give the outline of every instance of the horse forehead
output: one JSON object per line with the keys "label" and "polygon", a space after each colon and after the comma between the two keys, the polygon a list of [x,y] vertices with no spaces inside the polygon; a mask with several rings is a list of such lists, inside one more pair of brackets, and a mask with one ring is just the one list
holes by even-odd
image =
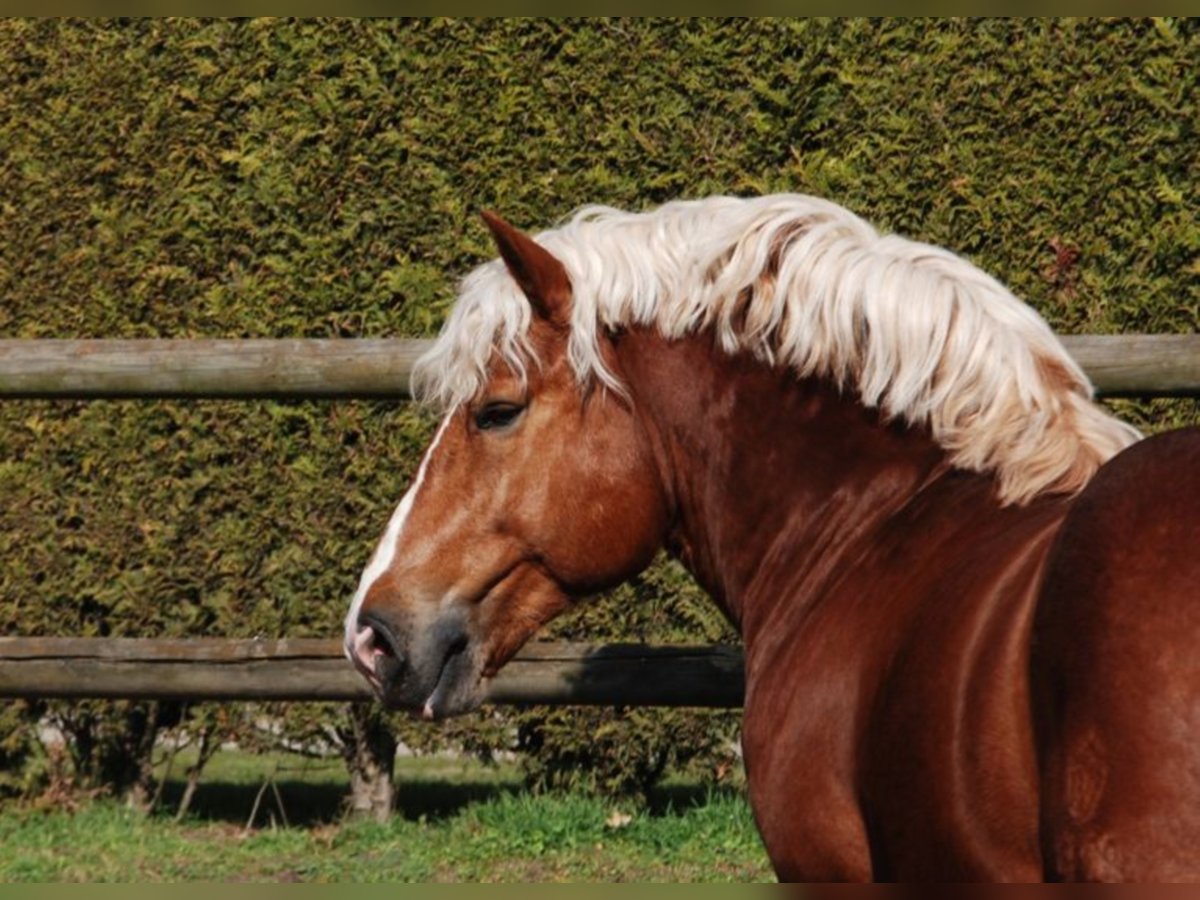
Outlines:
{"label": "horse forehead", "polygon": [[[483,403],[490,397],[500,394],[513,394],[528,387],[529,373],[519,373],[514,371],[509,364],[503,361],[494,361],[488,368],[478,390],[467,406],[476,406]],[[539,365],[539,361],[531,361],[535,374]]]}

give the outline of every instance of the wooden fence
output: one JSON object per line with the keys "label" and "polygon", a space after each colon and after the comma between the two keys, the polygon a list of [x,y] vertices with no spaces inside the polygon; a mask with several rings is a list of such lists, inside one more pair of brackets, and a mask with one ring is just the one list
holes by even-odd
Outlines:
{"label": "wooden fence", "polygon": [[[0,398],[275,398],[279,399],[398,398],[409,396],[412,364],[426,345],[421,340],[0,340]],[[251,700],[367,700],[367,688],[345,660],[338,641],[294,640],[0,638],[0,697]],[[527,645],[492,682],[488,698],[495,703],[608,704],[726,707],[740,705],[743,691],[742,656],[737,647],[598,646],[535,642]],[[1102,396],[1200,396],[1200,335],[1064,336],[1064,345],[1086,370]]]}
{"label": "wooden fence", "polygon": [[[358,701],[372,698],[366,683],[348,663],[338,640],[302,639],[268,640],[89,638],[0,638],[0,697],[157,699],[162,700],[277,700]],[[493,703],[661,706],[733,707],[741,705],[744,685],[741,650],[731,646],[591,645],[533,641],[520,650],[489,685],[488,700]]]}
{"label": "wooden fence", "polygon": [[[0,340],[0,398],[276,398],[280,399],[393,398],[409,397],[412,366],[428,342],[408,339],[374,339],[296,340]],[[1067,351],[1082,365],[1102,396],[1200,396],[1200,335],[1124,335],[1120,336],[1063,336]]]}

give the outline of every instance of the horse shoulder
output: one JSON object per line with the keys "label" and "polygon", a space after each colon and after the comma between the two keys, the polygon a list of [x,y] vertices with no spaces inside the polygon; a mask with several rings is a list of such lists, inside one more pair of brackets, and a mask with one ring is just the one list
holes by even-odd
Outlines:
{"label": "horse shoulder", "polygon": [[[984,480],[957,471],[898,516],[862,556],[821,587],[821,601],[804,617],[770,631],[770,640],[751,641],[746,733],[752,790],[761,792],[760,815],[787,818],[786,842],[819,847],[831,859],[828,837],[837,834],[836,849],[869,853],[871,874],[875,879],[957,877],[966,880],[1027,880],[1041,875],[1037,838],[1036,767],[1028,711],[1028,635],[1045,554],[1067,506],[1062,500],[996,512]],[[790,785],[801,784],[812,805],[772,803]]]}
{"label": "horse shoulder", "polygon": [[[896,647],[888,663],[863,741],[863,793],[872,807],[876,843],[887,848],[886,858],[904,862],[886,875],[904,879],[956,878],[962,880],[1028,881],[1040,878],[1041,862],[1037,838],[1036,759],[1029,715],[1029,634],[1046,557],[1068,504],[1052,498],[1029,507],[996,510],[976,501],[964,474],[965,493],[951,482],[936,500],[942,526],[924,519],[903,525],[914,537],[900,577],[913,579],[903,590],[918,598],[916,607],[898,623]],[[939,527],[948,528],[941,540],[932,540]]]}

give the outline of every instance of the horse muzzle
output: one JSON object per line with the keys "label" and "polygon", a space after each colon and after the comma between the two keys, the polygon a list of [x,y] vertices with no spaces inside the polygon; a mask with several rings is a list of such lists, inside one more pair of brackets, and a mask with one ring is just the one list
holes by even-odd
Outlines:
{"label": "horse muzzle", "polygon": [[353,663],[387,707],[409,710],[428,720],[439,719],[468,711],[478,706],[480,699],[480,668],[476,661],[466,618],[454,612],[442,613],[430,626],[417,630],[406,627],[405,619],[370,609],[359,616],[355,634],[348,649]]}

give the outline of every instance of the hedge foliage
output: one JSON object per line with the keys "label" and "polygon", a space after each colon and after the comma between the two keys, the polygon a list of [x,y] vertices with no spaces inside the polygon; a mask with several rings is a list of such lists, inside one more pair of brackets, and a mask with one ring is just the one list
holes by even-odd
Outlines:
{"label": "hedge foliage", "polygon": [[[549,224],[584,202],[639,208],[680,196],[795,190],[825,195],[887,228],[962,252],[1014,288],[1063,332],[1195,331],[1200,321],[1200,231],[1196,219],[1199,30],[1194,20],[440,20],[273,20],[5,21],[0,24],[0,335],[7,337],[251,337],[431,335],[445,315],[456,276],[492,253],[476,213],[488,207],[531,229]],[[380,403],[168,402],[7,402],[0,410],[0,629],[8,635],[335,635],[358,573],[429,436],[429,419],[415,407]],[[652,776],[664,751],[715,767],[734,722],[730,714],[495,713],[433,732],[402,725],[410,741],[457,740],[488,750],[509,745],[516,722],[523,746],[540,748],[537,777],[558,782],[603,756],[598,782],[620,788]],[[560,635],[664,640],[728,638],[728,629],[676,567],[665,565],[559,626]],[[1194,404],[1125,405],[1144,426],[1196,420]],[[42,705],[2,715],[42,716]]]}

